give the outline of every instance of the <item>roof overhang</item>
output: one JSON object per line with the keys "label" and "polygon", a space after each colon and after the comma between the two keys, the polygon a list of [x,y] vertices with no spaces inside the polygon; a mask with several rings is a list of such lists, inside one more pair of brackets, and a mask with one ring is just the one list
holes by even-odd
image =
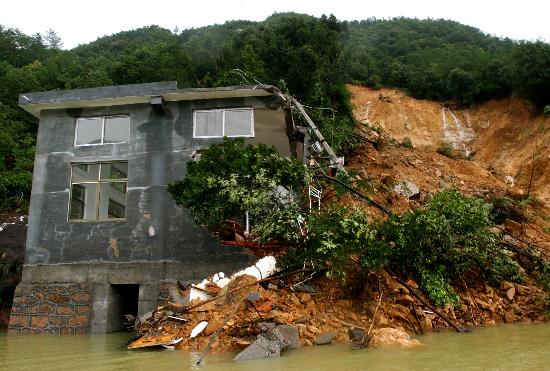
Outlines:
{"label": "roof overhang", "polygon": [[199,88],[177,89],[176,81],[168,82],[125,85],[86,89],[66,90],[21,94],[19,98],[19,105],[35,117],[40,117],[41,110],[80,108],[87,108],[111,106],[141,104],[150,104],[153,97],[161,96],[167,102],[195,100],[252,97],[271,96],[276,94],[276,89],[270,85],[236,86],[208,88]]}

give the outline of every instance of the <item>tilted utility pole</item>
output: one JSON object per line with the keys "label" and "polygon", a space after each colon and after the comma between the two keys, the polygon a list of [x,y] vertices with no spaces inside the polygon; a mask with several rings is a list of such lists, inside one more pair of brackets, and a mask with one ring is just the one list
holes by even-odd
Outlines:
{"label": "tilted utility pole", "polygon": [[314,133],[318,141],[322,146],[327,153],[332,163],[336,166],[338,170],[346,174],[348,174],[344,167],[340,159],[336,155],[318,128],[310,117],[305,110],[302,104],[294,98],[288,95],[284,94],[279,91],[278,94],[284,101],[290,103],[290,105],[294,105],[298,110],[307,123],[312,132]]}

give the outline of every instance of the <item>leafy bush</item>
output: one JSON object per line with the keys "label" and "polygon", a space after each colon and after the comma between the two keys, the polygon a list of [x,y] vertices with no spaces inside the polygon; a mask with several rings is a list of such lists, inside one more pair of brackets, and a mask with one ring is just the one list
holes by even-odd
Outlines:
{"label": "leafy bush", "polygon": [[502,224],[507,219],[513,220],[519,222],[524,222],[529,220],[529,214],[525,202],[518,201],[506,196],[502,197],[495,196],[490,199],[493,207],[491,212],[491,216],[495,224]]}
{"label": "leafy bush", "polygon": [[281,156],[274,147],[245,145],[244,139],[225,139],[222,145],[215,144],[202,151],[200,161],[188,163],[185,179],[168,185],[168,190],[178,205],[186,206],[196,223],[210,227],[214,226],[225,220],[242,216],[248,211],[254,218],[269,214],[275,209],[292,201],[280,187],[284,187],[288,192],[300,192],[309,178],[309,173],[305,166],[296,160]]}
{"label": "leafy bush", "polygon": [[453,148],[450,146],[446,144],[443,145],[437,149],[437,152],[440,154],[445,156],[449,158],[453,158],[454,157],[453,152]]}
{"label": "leafy bush", "polygon": [[7,211],[19,209],[19,210],[25,212],[28,208],[28,201],[30,198],[32,183],[32,174],[28,172],[24,172],[18,173],[14,171],[3,172],[0,177],[0,211]]}
{"label": "leafy bush", "polygon": [[436,305],[458,304],[458,296],[451,286],[453,280],[477,275],[496,285],[505,280],[519,282],[523,280],[519,265],[499,247],[499,236],[489,231],[491,224],[491,205],[477,199],[464,196],[455,191],[445,191],[435,195],[425,209],[391,217],[381,225],[369,224],[366,216],[362,211],[333,207],[308,216],[306,222],[307,232],[290,251],[287,262],[300,266],[306,261],[322,264],[329,264],[333,273],[344,276],[351,270],[360,267],[364,272],[389,266],[406,275],[412,275],[418,279],[422,289]]}
{"label": "leafy bush", "polygon": [[344,277],[351,270],[362,269],[366,272],[383,267],[388,263],[391,253],[391,247],[380,239],[376,228],[369,224],[367,217],[361,210],[332,206],[320,212],[307,215],[306,233],[301,242],[288,252],[287,263],[294,265],[302,265],[304,261],[311,261],[318,264],[329,264],[333,273]]}
{"label": "leafy bush", "polygon": [[403,272],[412,274],[420,279],[423,288],[431,299],[437,303],[455,303],[455,297],[449,285],[452,280],[480,269],[485,278],[496,284],[504,280],[518,281],[522,279],[518,266],[499,246],[499,236],[489,231],[488,227],[492,225],[490,211],[492,206],[481,200],[464,196],[455,191],[444,191],[435,195],[427,205],[426,209],[392,217],[382,227],[382,234],[386,241],[391,241],[395,244],[391,264]]}
{"label": "leafy bush", "polygon": [[451,304],[455,305],[459,304],[459,297],[453,289],[441,268],[436,271],[423,270],[419,273],[422,290],[427,293],[436,306],[440,306],[446,304]]}
{"label": "leafy bush", "polygon": [[286,204],[283,208],[275,204],[271,211],[261,219],[257,220],[252,227],[252,234],[262,243],[272,240],[291,246],[301,245],[305,231],[304,220],[302,215],[304,214],[297,203],[294,202]]}
{"label": "leafy bush", "polygon": [[450,285],[453,280],[476,274],[496,285],[504,280],[519,281],[523,279],[518,265],[499,246],[499,236],[488,229],[493,224],[492,205],[478,199],[465,196],[455,191],[444,191],[433,196],[424,209],[392,216],[382,224],[370,223],[365,213],[361,210],[332,206],[317,212],[309,212],[302,199],[277,191],[281,186],[291,192],[299,193],[310,180],[310,174],[303,164],[281,156],[274,148],[263,146],[245,146],[243,139],[231,140],[226,138],[222,145],[213,145],[202,152],[200,161],[189,163],[185,179],[169,185],[168,189],[177,203],[186,207],[196,222],[209,227],[214,227],[224,220],[239,217],[247,211],[253,216],[254,224],[251,232],[261,242],[276,240],[290,247],[284,265],[302,266],[306,262],[329,266],[332,273],[344,277],[351,272],[362,274],[388,266],[406,275],[412,275],[418,279],[423,290],[436,305],[458,304],[458,297]]}
{"label": "leafy bush", "polygon": [[404,137],[401,143],[401,147],[402,146],[406,148],[411,149],[413,148],[413,144],[411,138],[409,137]]}

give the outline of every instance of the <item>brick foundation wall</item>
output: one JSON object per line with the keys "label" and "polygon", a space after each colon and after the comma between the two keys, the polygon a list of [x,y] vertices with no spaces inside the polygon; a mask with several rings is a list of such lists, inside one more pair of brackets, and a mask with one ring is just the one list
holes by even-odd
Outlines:
{"label": "brick foundation wall", "polygon": [[159,305],[162,305],[169,301],[170,297],[170,292],[169,292],[172,287],[177,287],[176,281],[172,280],[164,280],[158,283],[159,292],[158,299],[158,301]]}
{"label": "brick foundation wall", "polygon": [[90,332],[91,323],[92,301],[91,289],[89,283],[59,283],[37,284],[21,283],[16,287],[9,324],[8,333],[36,333],[77,334]]}

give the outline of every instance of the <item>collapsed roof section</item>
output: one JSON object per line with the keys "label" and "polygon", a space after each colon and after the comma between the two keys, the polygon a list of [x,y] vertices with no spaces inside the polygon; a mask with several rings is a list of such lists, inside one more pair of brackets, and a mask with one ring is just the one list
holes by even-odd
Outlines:
{"label": "collapsed roof section", "polygon": [[270,85],[256,85],[202,88],[192,88],[178,89],[176,80],[166,82],[160,82],[111,86],[104,87],[31,93],[21,94],[19,98],[19,105],[34,116],[39,117],[42,110],[109,106],[135,104],[150,104],[160,97],[166,102],[191,100],[248,97],[271,96],[276,95],[276,88]]}

